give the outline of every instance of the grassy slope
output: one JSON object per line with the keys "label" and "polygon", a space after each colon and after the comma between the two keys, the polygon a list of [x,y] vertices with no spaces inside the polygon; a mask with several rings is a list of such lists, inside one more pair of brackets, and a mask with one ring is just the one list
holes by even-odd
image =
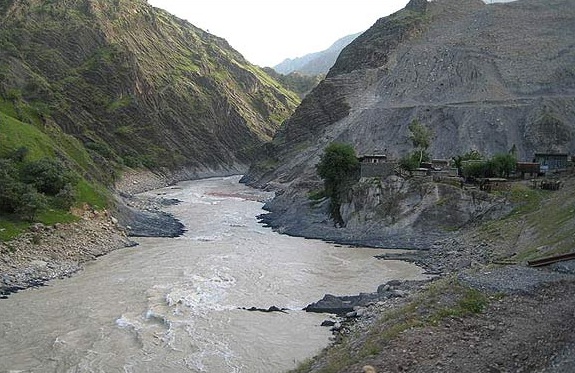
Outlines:
{"label": "grassy slope", "polygon": [[[75,188],[78,199],[76,205],[80,207],[86,204],[98,209],[106,208],[110,201],[110,197],[104,186],[85,178],[89,169],[95,168],[91,157],[77,140],[63,133],[58,128],[42,128],[38,120],[36,125],[21,122],[10,115],[14,113],[14,107],[5,103],[0,103],[0,156],[4,156],[21,147],[26,147],[28,151],[27,159],[32,161],[46,157],[59,159],[79,176],[79,181]],[[29,227],[31,223],[25,222],[10,215],[0,214],[0,240],[6,240],[14,237]],[[37,221],[48,225],[69,222],[76,219],[70,212],[56,209],[50,209],[39,214]]]}
{"label": "grassy slope", "polygon": [[490,222],[478,228],[478,237],[493,244],[496,248],[496,254],[520,262],[558,254],[568,253],[575,250],[575,196],[573,192],[575,185],[575,178],[572,174],[563,179],[564,187],[558,191],[546,191],[523,185],[512,190],[510,197],[517,206],[513,212],[505,218],[499,221]]}

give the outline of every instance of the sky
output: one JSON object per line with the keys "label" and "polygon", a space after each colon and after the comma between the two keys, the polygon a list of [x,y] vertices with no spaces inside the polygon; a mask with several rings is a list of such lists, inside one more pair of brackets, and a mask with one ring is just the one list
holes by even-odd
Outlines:
{"label": "sky", "polygon": [[202,29],[225,39],[250,62],[260,66],[275,66],[287,58],[293,58],[324,50],[341,37],[367,30],[378,19],[401,9],[407,4],[408,0],[240,0],[148,0],[149,4],[164,9]]}

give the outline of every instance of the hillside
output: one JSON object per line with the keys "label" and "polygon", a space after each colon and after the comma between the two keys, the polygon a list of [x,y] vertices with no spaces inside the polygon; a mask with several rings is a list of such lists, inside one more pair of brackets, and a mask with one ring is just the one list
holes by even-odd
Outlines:
{"label": "hillside", "polygon": [[292,72],[286,75],[277,72],[271,68],[266,67],[262,69],[269,75],[279,82],[285,87],[290,90],[298,94],[298,96],[302,99],[314,89],[325,76],[325,74],[319,75],[307,75],[297,72]]}
{"label": "hillside", "polygon": [[308,54],[304,56],[291,59],[289,57],[279,64],[272,68],[277,72],[286,75],[295,72],[305,75],[325,75],[334,64],[341,51],[359,35],[359,33],[357,34],[348,35],[338,40],[325,50],[318,52]]}
{"label": "hillside", "polygon": [[307,97],[274,139],[274,153],[254,169],[249,178],[261,185],[271,181],[283,183],[315,177],[314,166],[326,145],[333,141],[349,143],[361,154],[387,149],[389,156],[400,158],[411,148],[408,125],[416,118],[430,129],[433,135],[429,152],[434,158],[448,158],[474,149],[486,155],[506,152],[515,145],[519,159],[531,160],[535,151],[572,152],[575,148],[575,76],[574,67],[575,8],[572,0],[525,0],[509,3],[487,5],[479,0],[419,2],[414,0],[402,11],[377,21],[375,25],[345,48],[324,81]]}
{"label": "hillside", "polygon": [[105,182],[112,183],[116,171],[128,167],[143,167],[166,172],[186,170],[180,177],[241,172],[250,161],[256,149],[271,139],[281,122],[290,115],[299,102],[299,98],[247,61],[225,41],[163,11],[152,7],[142,0],[62,0],[56,1],[15,0],[1,2],[0,9],[0,98],[18,120],[34,124],[45,132],[57,128],[79,140],[88,151],[98,169],[107,170]]}

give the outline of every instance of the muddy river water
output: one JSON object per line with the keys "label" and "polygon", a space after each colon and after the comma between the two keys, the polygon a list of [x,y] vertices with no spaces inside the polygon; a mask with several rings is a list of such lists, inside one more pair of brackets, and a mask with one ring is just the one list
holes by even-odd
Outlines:
{"label": "muddy river water", "polygon": [[[258,223],[256,216],[263,212],[260,200],[270,195],[238,184],[239,176],[187,182],[149,193],[183,201],[166,209],[186,224],[187,234],[177,238],[138,238],[139,246],[116,251],[87,265],[83,271],[68,279],[52,281],[45,287],[24,291],[0,301],[0,372],[212,372],[281,372],[291,369],[329,344],[330,331],[320,325],[329,315],[309,314],[300,309],[322,298],[324,294],[347,295],[375,291],[378,285],[392,279],[423,279],[421,269],[407,263],[374,259],[379,252],[373,249],[341,247],[320,241],[280,235]],[[271,306],[290,309],[285,313],[249,312],[240,308],[267,308]]]}

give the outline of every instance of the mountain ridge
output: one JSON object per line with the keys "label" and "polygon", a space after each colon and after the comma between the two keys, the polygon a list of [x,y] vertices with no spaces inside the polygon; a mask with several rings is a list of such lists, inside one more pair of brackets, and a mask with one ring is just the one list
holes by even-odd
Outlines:
{"label": "mountain ridge", "polygon": [[314,168],[324,147],[332,141],[350,143],[360,154],[386,149],[391,157],[400,158],[411,148],[408,126],[411,121],[418,119],[432,130],[433,136],[429,151],[434,157],[449,158],[473,149],[487,155],[508,151],[515,144],[520,159],[531,159],[535,151],[553,151],[568,152],[575,148],[574,108],[575,74],[572,70],[574,17],[570,0],[545,2],[533,0],[487,5],[478,0],[455,1],[439,0],[431,3],[412,1],[410,5],[424,4],[425,10],[415,11],[410,7],[377,21],[375,25],[345,48],[324,81],[310,93],[275,137],[273,145],[276,150],[274,157],[279,160],[274,168],[261,168],[256,164],[247,178],[261,185],[272,181],[279,184],[308,179],[317,180]]}
{"label": "mountain ridge", "polygon": [[256,149],[271,138],[283,120],[288,117],[299,102],[299,98],[247,61],[225,41],[140,0],[120,0],[112,2],[96,0],[46,2],[18,0],[3,4],[1,33],[0,72],[3,78],[0,87],[4,100],[17,106],[28,106],[40,112],[39,121],[58,126],[93,149],[108,148],[95,156],[114,169],[125,166],[173,170],[185,168],[192,170],[229,170],[235,173],[245,169]]}
{"label": "mountain ridge", "polygon": [[322,51],[310,53],[300,57],[293,58],[287,58],[279,64],[274,66],[273,69],[277,72],[281,74],[287,75],[293,72],[300,73],[306,75],[325,75],[333,65],[341,51],[346,46],[362,33],[357,33],[342,37],[336,41],[328,48]]}

